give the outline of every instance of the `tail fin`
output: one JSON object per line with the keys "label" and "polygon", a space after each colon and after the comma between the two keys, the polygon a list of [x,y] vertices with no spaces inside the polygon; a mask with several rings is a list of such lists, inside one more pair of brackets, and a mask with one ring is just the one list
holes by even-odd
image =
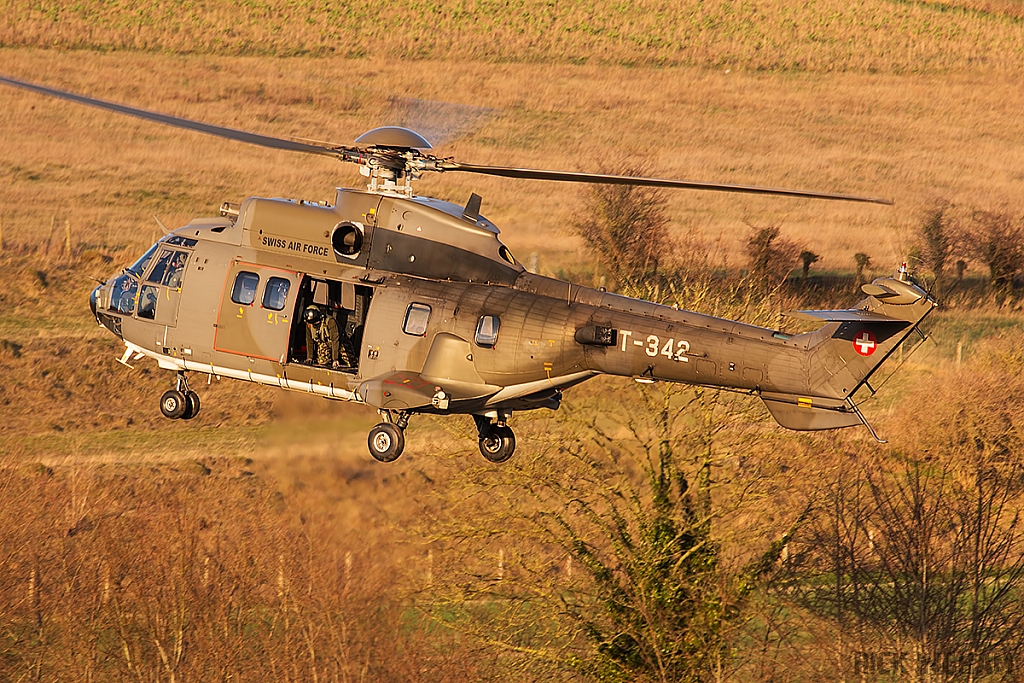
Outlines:
{"label": "tail fin", "polygon": [[827,321],[826,325],[808,335],[807,395],[762,392],[761,397],[777,422],[786,428],[803,431],[839,428],[863,424],[872,430],[851,399],[852,395],[869,381],[872,375],[906,338],[916,331],[923,320],[939,304],[901,269],[895,277],[879,278],[861,288],[869,296],[852,309],[828,311],[799,311],[803,315]]}

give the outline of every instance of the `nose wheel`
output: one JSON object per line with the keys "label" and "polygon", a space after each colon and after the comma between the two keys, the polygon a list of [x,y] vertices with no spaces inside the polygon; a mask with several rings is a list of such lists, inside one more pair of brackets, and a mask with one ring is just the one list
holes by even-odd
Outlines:
{"label": "nose wheel", "polygon": [[169,419],[182,419],[189,420],[194,418],[199,414],[201,406],[199,395],[189,389],[184,373],[179,373],[176,382],[176,388],[165,392],[160,399],[160,409],[162,414]]}
{"label": "nose wheel", "polygon": [[369,451],[372,457],[380,462],[392,462],[402,455],[404,450],[405,442],[404,430],[408,423],[409,413],[399,413],[394,417],[390,411],[380,411],[384,421],[374,426],[369,432],[367,442]]}
{"label": "nose wheel", "polygon": [[488,417],[473,415],[478,431],[478,441],[480,452],[487,461],[494,463],[503,463],[510,459],[515,452],[516,442],[513,430],[504,423],[492,423]]}

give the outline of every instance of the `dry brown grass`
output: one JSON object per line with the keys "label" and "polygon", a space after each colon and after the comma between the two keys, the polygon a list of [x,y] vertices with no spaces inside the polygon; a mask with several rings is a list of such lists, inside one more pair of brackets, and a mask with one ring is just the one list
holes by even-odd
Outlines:
{"label": "dry brown grass", "polygon": [[[163,680],[460,681],[484,678],[493,657],[476,653],[446,632],[426,633],[402,597],[409,591],[393,539],[367,533],[374,525],[357,526],[324,513],[297,489],[275,487],[275,480],[220,460],[153,466],[106,465],[22,466],[8,458],[0,464],[0,622],[3,634],[0,676],[10,680]],[[344,489],[345,479],[320,472],[318,479]]]}

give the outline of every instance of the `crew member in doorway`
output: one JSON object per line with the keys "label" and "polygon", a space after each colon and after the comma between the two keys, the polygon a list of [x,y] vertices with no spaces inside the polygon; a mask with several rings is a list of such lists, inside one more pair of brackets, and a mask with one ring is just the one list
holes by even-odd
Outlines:
{"label": "crew member in doorway", "polygon": [[318,305],[314,304],[307,307],[302,315],[306,325],[306,339],[307,361],[319,365],[330,368],[339,368],[340,331],[337,322],[333,316],[325,315]]}

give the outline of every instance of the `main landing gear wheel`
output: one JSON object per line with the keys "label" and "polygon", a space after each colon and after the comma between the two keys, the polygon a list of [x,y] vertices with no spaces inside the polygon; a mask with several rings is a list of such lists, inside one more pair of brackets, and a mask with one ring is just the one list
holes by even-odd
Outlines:
{"label": "main landing gear wheel", "polygon": [[184,412],[181,416],[181,419],[188,420],[195,418],[199,414],[201,406],[200,400],[198,394],[193,391],[189,391],[185,394],[186,404],[186,408]]}
{"label": "main landing gear wheel", "polygon": [[404,430],[392,423],[382,422],[373,427],[370,431],[368,437],[368,446],[371,456],[381,462],[391,462],[395,460],[402,454],[405,444]]}
{"label": "main landing gear wheel", "polygon": [[510,459],[514,453],[516,446],[515,436],[511,428],[506,425],[490,425],[485,431],[481,431],[479,438],[479,449],[484,458],[493,463],[503,463]]}
{"label": "main landing gear wheel", "polygon": [[160,400],[160,409],[163,415],[170,419],[179,419],[185,414],[188,407],[188,402],[186,396],[175,388],[164,393]]}
{"label": "main landing gear wheel", "polygon": [[161,396],[160,403],[161,414],[170,419],[180,419],[191,420],[199,414],[201,406],[199,396],[189,389],[185,372],[179,371],[176,380],[176,388],[166,392]]}

